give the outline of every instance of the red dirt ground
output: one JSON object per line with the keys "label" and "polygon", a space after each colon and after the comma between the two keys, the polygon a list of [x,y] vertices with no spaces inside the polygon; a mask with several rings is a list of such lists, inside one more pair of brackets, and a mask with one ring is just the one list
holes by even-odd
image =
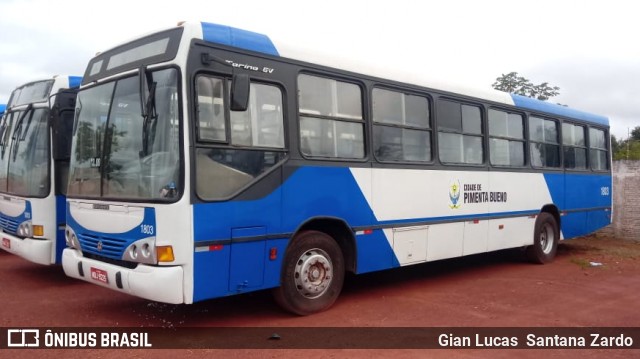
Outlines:
{"label": "red dirt ground", "polygon": [[[638,296],[640,292],[640,243],[611,238],[599,234],[560,243],[556,260],[548,265],[535,265],[524,262],[519,251],[506,251],[437,262],[348,278],[342,293],[336,304],[329,311],[306,317],[291,316],[278,308],[267,291],[208,301],[191,305],[171,305],[154,303],[65,277],[61,267],[42,267],[0,250],[0,327],[218,327],[222,326],[261,327],[620,327],[640,327]],[[640,357],[640,350],[498,350],[478,349],[378,350],[303,350],[299,349],[253,350],[239,348],[232,350],[126,350],[101,349],[81,350],[6,350],[0,353],[0,358],[58,357],[75,358],[114,358],[131,357],[176,358],[223,357],[228,358],[257,357],[324,357],[331,358],[354,357],[388,357],[401,358],[418,357],[489,358],[504,357],[619,358]],[[591,266],[591,262],[601,262],[602,266]]]}

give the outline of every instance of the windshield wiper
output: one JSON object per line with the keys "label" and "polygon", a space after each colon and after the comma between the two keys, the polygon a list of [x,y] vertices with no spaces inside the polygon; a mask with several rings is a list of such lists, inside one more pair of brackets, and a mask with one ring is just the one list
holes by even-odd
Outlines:
{"label": "windshield wiper", "polygon": [[8,132],[9,125],[8,124],[9,118],[11,118],[11,122],[13,122],[13,113],[9,113],[4,117],[4,121],[3,121],[1,126],[0,127],[0,147],[1,149],[0,154],[0,158],[3,158],[4,156],[6,145],[6,139]]}
{"label": "windshield wiper", "polygon": [[[27,134],[22,132],[27,132],[22,130],[22,125],[26,116],[30,113],[32,114],[29,118],[29,123],[33,115],[32,111],[33,105],[29,104],[25,110],[21,115],[17,121],[12,136],[12,142],[16,144],[12,147],[13,153],[12,161],[13,159],[14,163],[16,159],[20,141],[22,141]],[[16,142],[19,138],[21,139]]]}
{"label": "windshield wiper", "polygon": [[33,106],[32,104],[29,104],[26,109],[22,112],[20,116],[16,122],[13,133],[12,134],[12,140],[13,140],[17,139],[18,135],[18,131],[20,131],[25,117],[29,113]]}
{"label": "windshield wiper", "polygon": [[73,127],[72,131],[72,135],[75,136],[77,131],[79,119],[81,113],[83,108],[82,102],[80,96],[77,96],[75,112],[74,113]]}
{"label": "windshield wiper", "polygon": [[35,112],[36,111],[32,111],[27,121],[26,126],[21,132],[20,141],[24,141],[25,140],[31,125]]}
{"label": "windshield wiper", "polygon": [[[152,75],[148,73],[146,69],[142,66],[139,73],[140,79],[141,114],[143,118],[142,145],[142,150],[140,154],[140,158],[148,156],[151,151],[150,146],[152,145],[158,116],[156,109],[156,92],[157,82],[153,81]],[[146,98],[144,98],[145,89],[148,94]]]}

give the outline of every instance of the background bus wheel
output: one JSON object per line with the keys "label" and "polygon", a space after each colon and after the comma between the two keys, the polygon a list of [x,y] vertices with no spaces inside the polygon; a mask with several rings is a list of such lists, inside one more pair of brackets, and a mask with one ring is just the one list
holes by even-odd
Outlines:
{"label": "background bus wheel", "polygon": [[344,261],[342,252],[339,246],[330,236],[318,231],[305,231],[295,237],[284,258],[285,263],[281,277],[281,287],[274,289],[274,296],[279,305],[289,311],[299,315],[308,315],[328,309],[335,301],[339,295],[344,281]]}
{"label": "background bus wheel", "polygon": [[539,214],[535,224],[534,235],[534,244],[526,248],[526,253],[527,257],[531,262],[541,264],[547,263],[552,261],[556,254],[559,237],[559,231],[557,223],[553,215],[547,212],[543,212]]}

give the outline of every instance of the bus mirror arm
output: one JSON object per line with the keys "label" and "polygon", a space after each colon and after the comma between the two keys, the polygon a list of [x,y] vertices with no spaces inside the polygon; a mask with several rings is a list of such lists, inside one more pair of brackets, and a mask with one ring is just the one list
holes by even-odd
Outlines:
{"label": "bus mirror arm", "polygon": [[248,107],[248,103],[250,90],[250,80],[248,74],[241,74],[236,72],[236,68],[229,62],[208,53],[204,52],[201,55],[201,60],[204,65],[209,65],[215,62],[226,66],[231,67],[232,76],[230,110],[233,111],[246,111]]}

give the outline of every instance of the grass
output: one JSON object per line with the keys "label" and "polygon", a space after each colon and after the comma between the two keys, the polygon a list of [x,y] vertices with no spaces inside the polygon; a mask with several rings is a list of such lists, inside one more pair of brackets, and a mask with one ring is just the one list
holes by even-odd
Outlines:
{"label": "grass", "polygon": [[587,260],[582,258],[572,258],[571,257],[570,262],[575,264],[579,266],[580,268],[585,269],[591,267],[590,263],[591,262]]}
{"label": "grass", "polygon": [[587,236],[563,242],[558,250],[570,256],[570,262],[577,265],[583,269],[593,267],[590,262],[611,263],[621,261],[636,260],[640,260],[640,242],[621,239],[606,235],[598,234]]}

